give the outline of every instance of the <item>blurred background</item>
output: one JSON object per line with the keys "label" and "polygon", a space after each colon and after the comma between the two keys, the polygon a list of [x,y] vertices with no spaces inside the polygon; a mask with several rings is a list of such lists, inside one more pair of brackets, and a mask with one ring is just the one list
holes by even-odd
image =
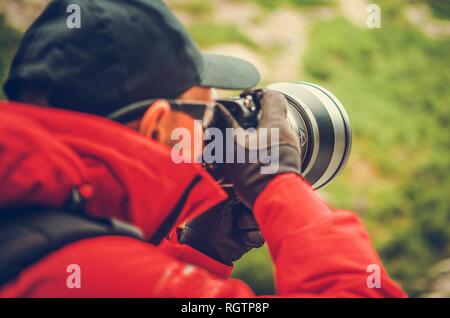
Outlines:
{"label": "blurred background", "polygon": [[[353,210],[360,215],[388,271],[412,297],[450,297],[450,138],[449,123],[450,93],[450,0],[427,0],[419,1],[383,0],[373,1],[381,7],[381,28],[370,29],[366,26],[368,1],[359,0],[168,0],[166,2],[186,26],[199,46],[206,51],[237,56],[250,60],[258,67],[262,75],[262,85],[272,82],[298,80],[315,82],[331,90],[344,104],[352,123],[354,141],[350,159],[342,175],[319,193],[333,208]],[[49,0],[0,0],[0,79],[3,81],[22,34]],[[273,270],[267,248],[261,248],[250,253],[238,262],[233,275],[244,280],[259,294],[274,293]]]}

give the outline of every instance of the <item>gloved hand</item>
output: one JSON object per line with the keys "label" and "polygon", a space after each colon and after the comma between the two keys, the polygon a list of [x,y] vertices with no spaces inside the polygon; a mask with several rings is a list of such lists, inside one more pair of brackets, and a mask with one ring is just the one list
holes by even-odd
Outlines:
{"label": "gloved hand", "polygon": [[[270,140],[270,128],[278,128],[279,138],[274,144],[267,144],[269,154],[276,146],[279,153],[278,160],[278,168],[273,174],[261,174],[261,168],[267,164],[260,161],[253,163],[225,163],[226,180],[234,184],[234,192],[230,193],[231,199],[204,213],[188,223],[182,231],[179,239],[180,243],[187,244],[218,261],[230,265],[250,250],[263,245],[264,241],[252,212],[251,209],[257,196],[274,177],[283,173],[292,172],[300,174],[301,161],[299,139],[289,127],[287,121],[287,102],[281,94],[270,90],[257,90],[252,93],[257,94],[261,107],[261,117],[257,130],[261,128],[268,128],[268,140]],[[226,128],[239,128],[238,123],[226,108],[218,104],[217,109],[221,114],[217,117],[221,120],[215,123],[215,127]],[[232,151],[237,151],[238,147],[245,148],[246,158],[257,153],[259,149],[250,149],[248,144],[235,144]],[[225,148],[225,152],[231,150]],[[256,133],[253,137],[258,137]],[[239,199],[235,197],[236,193]]]}
{"label": "gloved hand", "polygon": [[[246,154],[246,158],[258,158],[254,164],[249,159],[244,163],[226,163],[225,166],[226,179],[232,183],[238,196],[247,207],[252,208],[257,196],[261,193],[268,183],[278,175],[291,172],[300,174],[301,162],[301,150],[298,138],[288,125],[287,118],[287,101],[280,93],[267,89],[253,91],[257,96],[260,102],[261,112],[261,117],[256,132],[249,138],[257,138],[256,149],[251,147],[252,143],[241,144],[235,140],[234,151],[239,151],[238,147],[243,148]],[[264,148],[270,154],[276,154],[278,150],[278,169],[268,169],[269,173],[262,173],[261,168],[268,168],[268,164],[261,161],[258,155]],[[223,117],[226,118],[229,127],[236,127],[237,123],[228,111],[222,106]],[[272,128],[278,129],[279,137],[273,144],[271,141]],[[260,143],[260,136],[267,136],[267,142]],[[258,134],[262,129],[266,129],[267,134]]]}
{"label": "gloved hand", "polygon": [[210,257],[226,265],[230,265],[241,257],[253,248],[261,247],[264,243],[264,241],[251,211],[236,198],[232,198],[218,205],[212,209],[200,215],[187,223],[179,238],[179,242],[190,246]]}

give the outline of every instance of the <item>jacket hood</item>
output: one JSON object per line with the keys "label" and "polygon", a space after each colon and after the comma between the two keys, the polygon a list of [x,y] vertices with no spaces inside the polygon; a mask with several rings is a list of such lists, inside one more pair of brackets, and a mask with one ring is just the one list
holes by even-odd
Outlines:
{"label": "jacket hood", "polygon": [[172,161],[170,148],[152,141],[124,126],[101,117],[63,110],[9,102],[0,102],[0,207],[35,205],[47,207],[62,207],[71,198],[73,189],[88,185],[92,192],[84,207],[85,212],[92,216],[103,217],[115,217],[130,223],[140,228],[147,240],[163,229],[164,235],[176,226],[212,207],[225,199],[226,194],[210,175],[197,164],[177,164]]}

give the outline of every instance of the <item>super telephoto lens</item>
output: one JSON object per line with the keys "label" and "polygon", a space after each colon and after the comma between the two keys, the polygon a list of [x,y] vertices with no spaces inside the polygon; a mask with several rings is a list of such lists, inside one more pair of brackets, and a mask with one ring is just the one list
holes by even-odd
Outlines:
{"label": "super telephoto lens", "polygon": [[288,102],[288,121],[291,127],[299,137],[302,150],[302,162],[301,173],[314,189],[318,189],[330,183],[342,171],[350,154],[352,135],[348,116],[343,106],[333,94],[324,88],[317,85],[305,82],[284,82],[270,84],[267,88],[283,93]]}

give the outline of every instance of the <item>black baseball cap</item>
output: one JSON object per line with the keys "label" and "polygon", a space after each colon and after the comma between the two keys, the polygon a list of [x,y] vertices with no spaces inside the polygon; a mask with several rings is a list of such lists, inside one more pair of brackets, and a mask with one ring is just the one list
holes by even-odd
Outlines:
{"label": "black baseball cap", "polygon": [[[181,24],[162,1],[156,0],[54,0],[46,8],[25,34],[12,64],[8,78],[5,83],[4,90],[9,99],[16,100],[23,85],[37,87],[45,92],[51,105],[57,107],[101,115],[106,115],[129,104],[152,98],[162,98],[173,99],[194,85],[236,90],[254,87],[259,81],[259,74],[255,67],[247,61],[237,58],[200,52]],[[68,28],[67,21],[72,21],[74,12],[69,9],[69,5],[78,5],[81,23],[80,28]]]}

